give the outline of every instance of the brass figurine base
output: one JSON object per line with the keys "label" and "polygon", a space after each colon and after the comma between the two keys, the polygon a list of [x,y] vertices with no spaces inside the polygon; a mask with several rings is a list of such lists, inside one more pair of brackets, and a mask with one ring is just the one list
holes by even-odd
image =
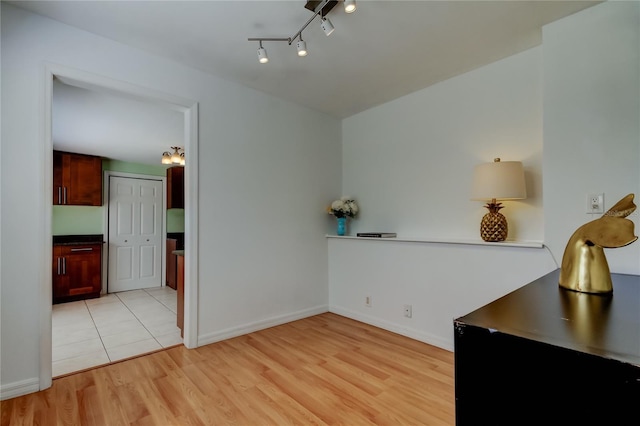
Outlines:
{"label": "brass figurine base", "polygon": [[569,240],[564,252],[559,280],[559,285],[566,289],[585,293],[606,294],[613,292],[610,271],[603,248],[616,248],[628,245],[639,239],[634,234],[634,223],[625,218],[635,210],[636,206],[633,202],[634,194],[629,194],[618,202],[599,219],[586,223],[576,230]]}

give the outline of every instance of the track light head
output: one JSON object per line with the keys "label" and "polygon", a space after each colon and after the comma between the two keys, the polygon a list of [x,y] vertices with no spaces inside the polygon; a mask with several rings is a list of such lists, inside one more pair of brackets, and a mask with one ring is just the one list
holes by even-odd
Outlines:
{"label": "track light head", "polygon": [[344,0],[344,9],[346,13],[353,13],[356,9],[356,1],[354,0]]}
{"label": "track light head", "polygon": [[262,43],[263,42],[259,42],[259,48],[257,52],[258,54],[259,62],[262,64],[268,63],[269,59],[267,55],[266,49],[263,48]]}
{"label": "track light head", "polygon": [[297,43],[297,48],[298,56],[302,57],[307,56],[307,53],[306,42],[302,40],[301,36],[299,40]]}
{"label": "track light head", "polygon": [[322,17],[321,23],[321,27],[327,36],[329,36],[334,31],[334,27],[330,21],[330,20],[324,17]]}

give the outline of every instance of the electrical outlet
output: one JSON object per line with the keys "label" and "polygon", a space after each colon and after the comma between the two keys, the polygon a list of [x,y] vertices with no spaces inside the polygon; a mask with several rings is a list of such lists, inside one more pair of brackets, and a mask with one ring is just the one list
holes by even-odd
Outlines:
{"label": "electrical outlet", "polygon": [[408,318],[411,318],[412,316],[412,305],[404,305],[404,316]]}
{"label": "electrical outlet", "polygon": [[591,214],[600,214],[604,213],[604,193],[593,193],[591,194],[587,194],[587,200],[586,213]]}
{"label": "electrical outlet", "polygon": [[372,305],[371,296],[366,296],[365,299],[365,306],[367,307],[371,307]]}

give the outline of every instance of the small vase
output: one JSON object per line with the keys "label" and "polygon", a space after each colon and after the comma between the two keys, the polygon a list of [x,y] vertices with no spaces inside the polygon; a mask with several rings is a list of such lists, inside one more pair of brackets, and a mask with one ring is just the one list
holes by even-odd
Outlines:
{"label": "small vase", "polygon": [[345,217],[339,217],[341,218],[337,218],[337,235],[342,236],[344,236],[346,232],[346,226],[347,218]]}

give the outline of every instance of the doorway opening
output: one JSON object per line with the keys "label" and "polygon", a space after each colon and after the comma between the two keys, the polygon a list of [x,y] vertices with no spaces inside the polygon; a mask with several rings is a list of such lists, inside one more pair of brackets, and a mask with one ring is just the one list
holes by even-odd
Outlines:
{"label": "doorway opening", "polygon": [[[69,85],[166,106],[182,113],[184,118],[184,146],[188,157],[197,158],[198,146],[197,131],[198,123],[197,116],[198,106],[196,102],[159,92],[154,90],[56,65],[46,64],[42,117],[44,156],[42,156],[46,187],[44,209],[44,240],[48,242],[52,241],[52,167],[53,147],[52,128],[53,82],[55,78]],[[190,348],[197,347],[197,195],[197,161],[192,161],[185,170],[185,227],[184,286],[184,345]],[[51,387],[52,377],[52,278],[50,274],[44,274],[41,303],[40,376],[40,389]],[[45,259],[52,259],[52,248],[50,243],[44,246]],[[43,271],[51,270],[51,265],[42,265]]]}
{"label": "doorway opening", "polygon": [[[174,255],[163,250],[167,226],[164,201],[166,178],[162,176],[132,174],[105,170],[104,175],[104,231],[105,249],[102,255],[103,267],[102,291],[100,297],[54,304],[52,312],[52,374],[54,378],[135,356],[143,355],[183,343],[179,318],[177,289],[166,286],[163,261]],[[72,250],[87,250],[83,247],[73,246]]]}

